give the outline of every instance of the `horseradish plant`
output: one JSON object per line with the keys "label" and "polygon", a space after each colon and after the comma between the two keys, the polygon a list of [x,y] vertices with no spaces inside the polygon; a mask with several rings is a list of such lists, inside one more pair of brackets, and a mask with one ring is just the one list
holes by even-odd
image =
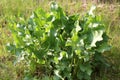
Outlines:
{"label": "horseradish plant", "polygon": [[[7,46],[7,48],[18,56],[18,60],[28,60],[27,64],[29,65],[30,69],[36,69],[35,65],[42,65],[44,68],[44,74],[52,78],[52,80],[90,80],[91,72],[92,74],[93,70],[100,61],[101,64],[102,60],[102,56],[101,58],[103,52],[109,49],[109,45],[107,44],[108,40],[108,38],[105,32],[105,28],[104,25],[101,20],[101,17],[93,14],[93,10],[95,9],[94,5],[91,9],[86,15],[80,18],[80,16],[78,15],[66,15],[66,13],[55,3],[51,3],[51,7],[49,12],[45,12],[43,9],[37,9],[32,15],[29,19],[30,20],[26,21],[22,18],[21,17],[19,22],[17,22],[13,21],[10,25],[11,32],[14,39],[14,43]],[[33,68],[30,67],[32,66]]]}

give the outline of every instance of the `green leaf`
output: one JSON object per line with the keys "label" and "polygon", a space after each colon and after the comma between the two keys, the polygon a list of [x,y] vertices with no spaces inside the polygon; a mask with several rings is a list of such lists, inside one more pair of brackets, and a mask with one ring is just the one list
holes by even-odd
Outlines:
{"label": "green leaf", "polygon": [[57,65],[59,62],[59,58],[58,57],[54,57],[54,61]]}
{"label": "green leaf", "polygon": [[85,64],[80,64],[80,70],[83,72],[87,71],[86,70],[86,66],[83,65]]}
{"label": "green leaf", "polygon": [[65,46],[72,46],[72,42],[70,38],[68,38],[66,42]]}
{"label": "green leaf", "polygon": [[47,76],[44,76],[46,77],[42,78],[42,80],[49,80],[53,80],[49,78],[51,77]]}
{"label": "green leaf", "polygon": [[52,2],[51,5],[51,10],[54,11],[58,10],[58,6],[59,7],[55,2]]}
{"label": "green leaf", "polygon": [[86,70],[87,74],[90,76],[92,72],[92,69],[90,65],[87,65],[89,66],[85,66],[87,67]]}
{"label": "green leaf", "polygon": [[105,51],[107,51],[111,49],[110,45],[109,45],[106,43],[102,43],[97,49],[98,52],[103,53]]}
{"label": "green leaf", "polygon": [[16,46],[12,44],[8,43],[7,43],[6,47],[9,53],[10,52],[14,52],[16,48]]}
{"label": "green leaf", "polygon": [[93,12],[96,8],[97,7],[93,5],[90,10],[89,12],[89,16],[90,15],[94,16]]}
{"label": "green leaf", "polygon": [[60,61],[63,57],[68,58],[68,56],[67,52],[63,51],[62,52],[61,50],[60,55],[58,58]]}
{"label": "green leaf", "polygon": [[103,40],[103,37],[102,36],[104,31],[102,30],[98,30],[100,31],[92,31],[93,37],[92,44],[91,42],[91,47],[96,47],[96,42]]}
{"label": "green leaf", "polygon": [[58,73],[61,71],[57,70],[54,70],[55,75],[61,79],[62,80],[63,80],[62,76]]}
{"label": "green leaf", "polygon": [[81,51],[82,50],[78,49],[76,50],[75,51],[76,55],[77,55],[81,57]]}

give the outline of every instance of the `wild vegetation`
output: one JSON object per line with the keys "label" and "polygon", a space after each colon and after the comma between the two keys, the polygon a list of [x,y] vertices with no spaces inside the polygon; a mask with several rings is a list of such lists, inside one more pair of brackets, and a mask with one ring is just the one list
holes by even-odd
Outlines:
{"label": "wild vegetation", "polygon": [[[48,3],[49,5],[50,3],[48,0],[44,1],[40,1],[36,3],[36,1],[30,0],[23,1],[21,0],[2,0],[0,3],[1,8],[0,9],[1,10],[0,17],[1,17],[0,21],[1,25],[0,32],[0,79],[3,80],[37,80],[35,79],[41,80],[41,77],[43,77],[43,80],[50,80],[54,78],[62,78],[68,79],[68,80],[77,78],[78,79],[82,78],[83,79],[87,78],[87,80],[89,80],[91,75],[92,80],[119,80],[120,72],[119,58],[120,52],[119,47],[120,49],[120,42],[119,44],[120,37],[119,33],[120,25],[120,8],[119,3],[114,2],[111,4],[103,3],[96,6],[97,7],[94,13],[95,13],[96,18],[92,17],[91,15],[87,14],[91,6],[91,4],[89,1],[85,8],[83,5],[82,7],[80,1],[65,1],[68,3],[64,3],[64,1],[57,1],[58,5],[62,5],[63,11],[62,9],[55,11],[53,10],[50,12],[55,14],[50,14]],[[110,38],[108,42],[112,47],[110,51],[105,52],[103,50],[107,48],[107,46],[103,44],[104,48],[97,49],[93,47],[90,47],[90,43],[88,42],[91,42],[95,36],[94,34],[94,30],[98,32],[99,32],[99,30],[107,32],[107,34]],[[14,53],[17,51],[17,54],[12,54],[6,50],[6,46],[7,42],[14,43],[13,39],[16,35],[20,35],[16,37],[16,46],[15,44],[11,45],[13,47],[7,47],[15,52],[12,53]],[[99,23],[98,26],[101,26],[101,28],[94,28],[90,27],[86,28],[83,28],[83,25],[90,25],[90,23],[94,24],[95,23]],[[45,44],[48,46],[42,45],[41,47],[42,51],[46,54],[44,55],[38,55],[35,53],[39,53],[39,47],[37,44]],[[83,39],[85,46],[80,45],[82,46],[79,48],[75,48],[78,46],[73,46],[78,44],[79,39]],[[75,27],[73,29],[59,27],[60,25],[68,26],[70,25]],[[95,59],[94,54],[98,53],[100,52],[100,54],[98,59],[97,55],[98,63]],[[92,54],[88,56],[84,55],[83,54],[87,52]],[[13,31],[14,35],[12,35],[9,29],[9,26]],[[71,58],[67,53],[71,53],[71,55],[77,55]],[[75,76],[71,78],[70,74],[71,75],[75,75],[78,74],[81,76]],[[26,27],[26,30],[22,30],[24,26],[28,26],[30,27]],[[101,33],[104,37],[102,43],[106,37],[106,35]],[[26,40],[26,42],[21,41],[26,38],[31,38]],[[99,39],[98,41],[95,45],[99,47]],[[42,19],[42,23],[41,21],[39,25],[38,19]],[[100,66],[102,61],[102,63],[108,63],[101,66]],[[39,26],[41,25],[45,27],[40,27],[40,28],[34,26]],[[56,24],[58,24],[58,29],[55,28]],[[24,51],[22,55],[18,52],[22,52],[20,51]],[[54,42],[50,42],[53,41],[50,39],[52,39],[56,40]],[[34,40],[36,40],[39,42],[34,43]],[[39,35],[40,32],[45,35]],[[78,72],[86,74],[85,75],[79,74],[80,73]],[[80,16],[79,17],[75,14],[80,14]],[[42,15],[45,19],[40,18]],[[87,58],[89,61],[84,62]],[[29,17],[31,16],[29,15],[34,14],[34,16]],[[77,72],[75,67],[79,67],[81,68],[77,68]],[[89,33],[89,36],[84,34]],[[87,38],[83,37],[81,36],[87,36]],[[78,26],[82,26],[79,29]],[[47,54],[50,53],[52,53],[52,55]],[[93,64],[91,61],[95,61]],[[46,25],[47,29],[44,24],[48,24]],[[72,58],[73,58],[74,61],[72,62]],[[97,64],[98,67],[94,66]],[[68,22],[72,22],[70,23],[68,25]],[[79,58],[82,56],[84,58]],[[53,34],[56,33],[56,36]],[[102,55],[101,52],[104,52]],[[41,7],[41,9],[37,8]],[[34,52],[34,51],[38,51],[38,52]],[[56,23],[59,22],[60,20],[60,23]],[[48,34],[51,33],[51,35]],[[54,52],[55,55],[53,55]],[[15,59],[18,58],[18,60]],[[107,65],[107,67],[104,66]],[[32,12],[35,11],[34,13]],[[88,19],[87,21],[85,20]],[[15,32],[18,31],[17,33]],[[88,37],[91,36],[93,37]],[[100,40],[100,35],[99,38]],[[32,44],[31,42],[32,39]],[[56,43],[58,44],[53,44]],[[29,45],[31,46],[26,46]],[[81,48],[84,47],[86,48]],[[78,54],[80,53],[81,55]],[[80,64],[82,65],[77,65]],[[63,67],[60,66],[62,65]],[[72,71],[70,70],[73,69]]]}

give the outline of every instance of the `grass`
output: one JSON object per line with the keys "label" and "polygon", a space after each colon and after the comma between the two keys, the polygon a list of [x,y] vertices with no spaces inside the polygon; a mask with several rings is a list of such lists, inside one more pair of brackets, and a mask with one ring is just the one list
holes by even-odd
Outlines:
{"label": "grass", "polygon": [[[19,64],[15,66],[13,65],[14,57],[15,59],[14,55],[11,54],[7,52],[5,47],[7,43],[7,42],[11,41],[11,42],[13,41],[8,28],[8,21],[7,21],[9,17],[17,16],[16,17],[16,18],[21,15],[23,15],[26,19],[29,17],[33,10],[34,10],[39,7],[41,7],[47,10],[49,6],[48,6],[50,2],[47,0],[43,1],[38,0],[38,2],[36,2],[32,0],[1,0],[0,3],[0,80],[19,80],[23,79],[24,75],[23,72],[26,67],[22,64]],[[95,76],[95,80],[119,80],[120,78],[120,58],[119,60],[120,52],[120,7],[119,3],[114,2],[114,4],[107,4],[109,3],[103,4],[99,4],[95,14],[102,15],[103,22],[105,23],[106,27],[107,34],[110,36],[110,41],[108,42],[112,45],[112,49],[108,52],[105,52],[104,54],[111,66],[109,69],[105,69],[104,71],[101,71],[99,76]],[[83,15],[84,15],[89,8],[92,4],[93,3],[87,2],[89,3],[85,9],[83,6],[82,6],[80,1],[75,2],[75,1],[66,0],[66,2],[62,1],[56,0],[64,9],[68,14],[80,13],[78,14]]]}

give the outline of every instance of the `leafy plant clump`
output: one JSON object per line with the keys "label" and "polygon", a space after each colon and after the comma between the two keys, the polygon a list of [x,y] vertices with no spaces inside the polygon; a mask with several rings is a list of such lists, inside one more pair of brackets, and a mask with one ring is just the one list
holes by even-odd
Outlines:
{"label": "leafy plant clump", "polygon": [[47,79],[50,80],[90,80],[91,75],[93,71],[97,66],[102,64],[103,63],[104,63],[102,55],[103,52],[109,50],[109,45],[107,44],[108,40],[108,38],[105,32],[105,28],[104,24],[103,24],[100,16],[97,16],[93,14],[93,10],[95,9],[94,5],[91,9],[86,15],[80,18],[80,16],[78,15],[66,15],[66,13],[55,3],[51,3],[51,7],[49,12],[46,12],[42,9],[37,9],[29,19],[28,21],[27,21],[22,18],[21,17],[19,22],[16,22],[14,20],[10,26],[12,32],[12,35],[14,39],[14,43],[9,45],[7,45],[7,47],[10,51],[18,56],[18,60],[26,60],[29,67],[28,71],[33,75],[34,71],[38,70],[38,67],[41,66],[44,71],[42,73],[46,76],[51,77]]}

